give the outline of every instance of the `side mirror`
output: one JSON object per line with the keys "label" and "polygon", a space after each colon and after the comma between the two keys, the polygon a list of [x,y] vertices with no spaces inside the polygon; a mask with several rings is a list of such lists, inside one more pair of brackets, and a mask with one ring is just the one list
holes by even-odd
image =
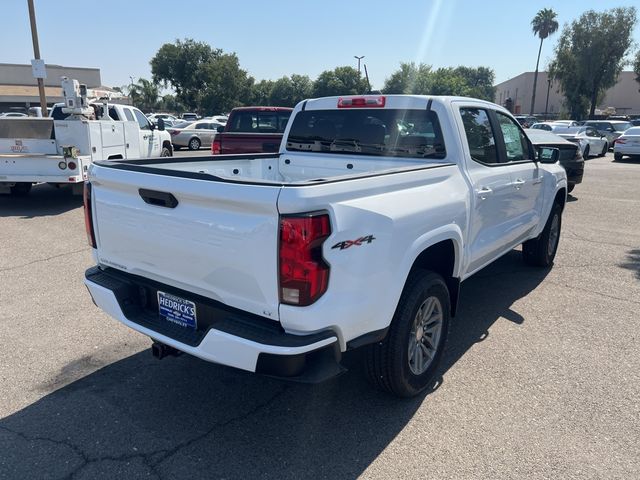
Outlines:
{"label": "side mirror", "polygon": [[225,128],[224,126],[218,126],[216,129],[217,132],[219,133],[223,133]]}
{"label": "side mirror", "polygon": [[154,123],[149,121],[150,130],[153,131],[156,129],[156,125]]}
{"label": "side mirror", "polygon": [[559,158],[560,152],[558,148],[548,147],[538,147],[537,152],[537,158],[540,163],[547,164],[554,164],[558,162]]}
{"label": "side mirror", "polygon": [[164,131],[165,129],[165,123],[163,118],[159,118],[157,121],[157,127],[159,131]]}

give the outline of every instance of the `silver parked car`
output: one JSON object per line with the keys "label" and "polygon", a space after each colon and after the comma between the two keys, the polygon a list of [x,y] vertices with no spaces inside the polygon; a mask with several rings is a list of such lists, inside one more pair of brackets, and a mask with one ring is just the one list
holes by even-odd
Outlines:
{"label": "silver parked car", "polygon": [[197,150],[203,147],[210,147],[214,136],[218,127],[223,124],[209,120],[200,120],[193,122],[184,122],[178,123],[167,129],[171,136],[173,145],[176,150],[183,147],[187,147],[191,150]]}
{"label": "silver parked car", "polygon": [[628,129],[619,137],[614,142],[614,159],[618,161],[622,160],[623,156],[628,156],[634,158],[640,158],[640,126]]}
{"label": "silver parked car", "polygon": [[552,132],[564,138],[569,141],[579,144],[581,146],[583,158],[586,159],[590,156],[597,156],[602,157],[608,152],[609,144],[606,137],[602,135],[592,126],[577,126],[569,127],[562,125],[554,125]]}
{"label": "silver parked car", "polygon": [[625,131],[634,125],[629,121],[603,120],[589,120],[585,122],[586,126],[594,127],[600,134],[605,136],[610,146],[612,146],[615,139],[621,136]]}

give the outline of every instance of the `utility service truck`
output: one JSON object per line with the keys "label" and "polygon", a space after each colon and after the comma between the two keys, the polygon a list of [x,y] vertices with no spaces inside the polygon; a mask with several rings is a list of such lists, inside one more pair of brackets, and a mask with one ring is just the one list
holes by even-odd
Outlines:
{"label": "utility service truck", "polygon": [[33,184],[45,182],[59,186],[72,185],[77,194],[82,192],[82,184],[86,179],[89,166],[96,160],[111,160],[171,156],[173,151],[169,134],[155,127],[140,110],[131,106],[87,101],[87,88],[76,81],[63,77],[62,84],[65,103],[57,105],[52,110],[53,117],[41,118],[0,118],[0,193],[10,193],[16,195],[28,194]]}

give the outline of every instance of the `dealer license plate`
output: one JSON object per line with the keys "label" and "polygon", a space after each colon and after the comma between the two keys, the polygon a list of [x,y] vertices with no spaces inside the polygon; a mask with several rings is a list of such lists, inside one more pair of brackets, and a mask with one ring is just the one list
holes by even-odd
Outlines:
{"label": "dealer license plate", "polygon": [[197,327],[197,321],[196,306],[194,302],[163,292],[157,291],[159,315],[168,321],[173,323],[182,327],[196,329]]}

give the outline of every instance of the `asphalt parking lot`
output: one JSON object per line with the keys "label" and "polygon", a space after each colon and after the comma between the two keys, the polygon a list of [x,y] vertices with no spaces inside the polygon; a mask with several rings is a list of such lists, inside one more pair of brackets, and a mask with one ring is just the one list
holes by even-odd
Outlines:
{"label": "asphalt parking lot", "polygon": [[85,236],[81,199],[46,185],[36,186],[29,198],[0,197],[0,479],[53,478],[95,479],[100,478],[527,478],[640,478],[640,161],[613,162],[612,154],[587,162],[584,183],[576,187],[566,206],[560,245],[554,268],[548,271],[526,267],[515,250],[466,282],[439,380],[430,391],[412,400],[399,400],[372,390],[362,377],[355,354],[346,359],[351,371],[335,380],[316,386],[295,385],[210,364],[185,355],[158,361],[151,357],[149,340],[117,323],[95,308],[82,282],[85,269],[93,264]]}

